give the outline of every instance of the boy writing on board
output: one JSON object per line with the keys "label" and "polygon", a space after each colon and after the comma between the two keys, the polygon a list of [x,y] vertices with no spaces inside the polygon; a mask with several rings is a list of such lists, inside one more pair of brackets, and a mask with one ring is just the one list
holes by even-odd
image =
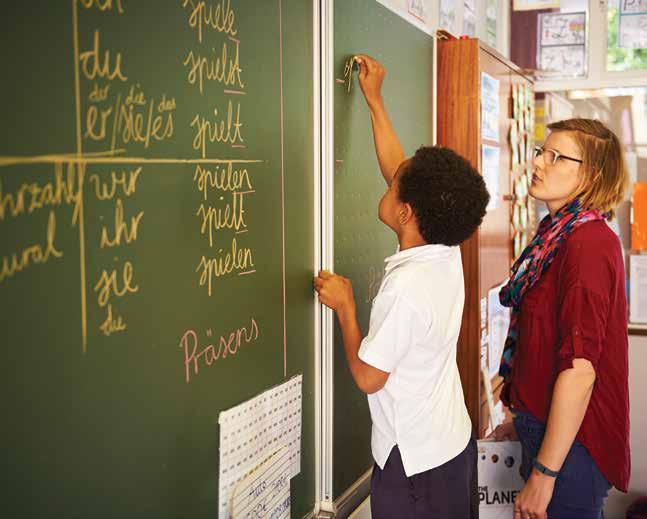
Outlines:
{"label": "boy writing on board", "polygon": [[322,270],[313,282],[321,302],[335,311],[341,328],[348,365],[358,388],[368,394],[372,423],[371,449],[375,462],[371,483],[372,518],[469,518],[478,515],[477,476],[476,472],[477,452],[456,363],[456,352],[464,301],[464,284],[459,244],[468,238],[481,223],[489,198],[483,179],[466,160],[450,150],[439,147],[423,147],[407,159],[387,114],[381,94],[385,70],[376,60],[362,54],[355,58],[360,67],[359,82],[370,112],[378,163],[388,187],[379,204],[379,219],[397,234],[400,251],[386,259],[384,279],[372,305],[368,335],[363,339],[357,322],[352,285],[347,278]]}

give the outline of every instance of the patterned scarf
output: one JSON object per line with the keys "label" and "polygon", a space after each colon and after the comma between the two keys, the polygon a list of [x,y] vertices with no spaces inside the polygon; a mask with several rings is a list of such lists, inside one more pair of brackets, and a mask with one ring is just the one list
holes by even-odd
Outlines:
{"label": "patterned scarf", "polygon": [[558,211],[552,219],[549,213],[541,222],[537,232],[532,241],[524,250],[512,267],[510,281],[500,290],[499,297],[501,305],[512,308],[509,330],[505,343],[500,366],[499,373],[507,382],[513,369],[513,358],[519,338],[518,317],[524,295],[534,286],[549,267],[563,242],[575,229],[586,222],[605,219],[609,215],[603,215],[597,210],[582,210],[579,199],[576,199]]}

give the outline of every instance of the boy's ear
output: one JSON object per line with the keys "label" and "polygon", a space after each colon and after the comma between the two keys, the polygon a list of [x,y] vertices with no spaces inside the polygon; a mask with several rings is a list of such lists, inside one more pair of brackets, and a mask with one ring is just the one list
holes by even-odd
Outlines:
{"label": "boy's ear", "polygon": [[398,216],[399,222],[402,226],[406,224],[413,218],[414,214],[412,207],[407,203],[403,203],[399,211]]}

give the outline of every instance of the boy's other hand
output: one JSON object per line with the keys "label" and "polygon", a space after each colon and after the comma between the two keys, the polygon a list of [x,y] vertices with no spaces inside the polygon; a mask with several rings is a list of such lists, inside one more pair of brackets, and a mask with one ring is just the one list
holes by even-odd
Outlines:
{"label": "boy's other hand", "polygon": [[386,70],[380,62],[366,55],[356,55],[355,60],[359,65],[360,70],[358,76],[360,86],[369,107],[373,107],[382,101],[381,89],[384,78],[386,74]]}
{"label": "boy's other hand", "polygon": [[506,422],[496,427],[494,431],[487,438],[492,438],[496,441],[514,441],[519,440],[513,422]]}
{"label": "boy's other hand", "polygon": [[351,280],[325,270],[321,270],[318,275],[314,279],[314,287],[319,296],[320,302],[330,308],[338,312],[350,310],[354,310],[355,304]]}

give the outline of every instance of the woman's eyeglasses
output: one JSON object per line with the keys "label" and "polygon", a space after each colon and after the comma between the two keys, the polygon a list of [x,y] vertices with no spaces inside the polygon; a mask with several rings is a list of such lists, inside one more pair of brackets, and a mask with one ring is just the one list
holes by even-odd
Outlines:
{"label": "woman's eyeglasses", "polygon": [[564,155],[555,150],[549,149],[544,148],[540,146],[534,146],[534,157],[536,158],[542,155],[546,163],[551,166],[556,164],[559,159],[564,159],[573,161],[581,164],[583,161],[575,158]]}

